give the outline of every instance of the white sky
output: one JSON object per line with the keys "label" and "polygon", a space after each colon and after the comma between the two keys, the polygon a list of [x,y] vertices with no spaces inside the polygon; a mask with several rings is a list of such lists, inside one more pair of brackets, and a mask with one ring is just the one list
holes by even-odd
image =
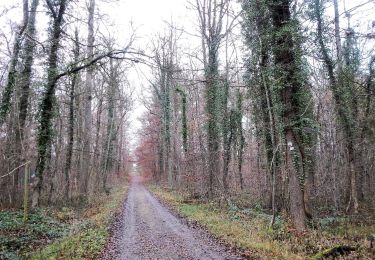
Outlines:
{"label": "white sky", "polygon": [[[130,23],[136,30],[137,40],[134,45],[149,52],[146,47],[150,46],[150,42],[157,34],[162,32],[166,27],[166,22],[173,20],[174,23],[181,25],[191,24],[195,13],[188,9],[188,2],[185,0],[120,0],[113,3],[99,3],[100,12],[111,14],[110,18],[115,26],[115,30],[120,40],[126,42],[130,33],[129,27]],[[132,138],[131,147],[135,148],[137,141],[137,132],[141,127],[141,123],[138,119],[146,110],[142,103],[141,99],[145,94],[144,92],[148,90],[148,82],[144,77],[143,73],[148,76],[150,69],[143,65],[137,65],[137,68],[129,71],[129,80],[131,85],[134,86],[136,99],[134,109],[131,114],[129,122],[131,122],[130,130]],[[190,26],[189,30],[195,30]],[[138,72],[142,69],[142,75]]]}

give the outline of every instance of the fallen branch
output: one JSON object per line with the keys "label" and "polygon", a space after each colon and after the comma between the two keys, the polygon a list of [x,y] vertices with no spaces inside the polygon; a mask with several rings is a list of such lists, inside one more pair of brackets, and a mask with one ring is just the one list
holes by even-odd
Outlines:
{"label": "fallen branch", "polygon": [[8,173],[4,175],[0,176],[0,179],[10,175],[18,169],[28,164],[29,163],[31,162],[29,161],[28,161],[24,163],[14,169]]}
{"label": "fallen branch", "polygon": [[354,247],[342,245],[338,245],[328,249],[323,250],[325,251],[320,252],[311,258],[314,260],[319,260],[326,259],[330,257],[332,257],[334,258],[339,256],[348,254],[352,251],[354,251],[357,249]]}

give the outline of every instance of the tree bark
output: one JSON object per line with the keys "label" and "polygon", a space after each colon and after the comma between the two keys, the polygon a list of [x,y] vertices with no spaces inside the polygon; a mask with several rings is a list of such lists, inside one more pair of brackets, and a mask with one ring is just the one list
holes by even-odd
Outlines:
{"label": "tree bark", "polygon": [[[70,189],[70,177],[72,158],[73,153],[74,137],[74,119],[75,115],[74,111],[75,95],[75,87],[77,83],[78,75],[76,72],[72,77],[69,95],[69,109],[68,132],[68,142],[67,147],[65,167],[64,171],[65,179],[65,199],[69,201]],[[73,63],[76,64],[79,58],[79,50],[80,52],[79,43],[78,32],[76,28],[75,35],[75,47],[73,51],[74,59]]]}
{"label": "tree bark", "polygon": [[115,132],[115,100],[117,87],[116,74],[112,58],[110,61],[110,76],[109,80],[108,103],[108,116],[106,140],[106,153],[104,157],[104,164],[102,184],[103,191],[109,193],[107,186],[107,177],[109,172],[113,166],[114,153],[113,155],[114,147],[114,142],[116,137]]}
{"label": "tree bark", "polygon": [[36,34],[36,30],[35,26],[36,20],[37,8],[40,0],[33,0],[31,6],[28,25],[27,28],[27,36],[25,40],[24,51],[25,49],[24,60],[24,68],[21,73],[22,80],[20,85],[21,93],[20,99],[19,122],[19,131],[17,139],[19,143],[23,140],[24,130],[27,115],[28,105],[28,101],[30,89],[31,79],[31,71],[33,63],[34,57],[35,42],[34,39]]}
{"label": "tree bark", "polygon": [[232,143],[235,133],[234,134],[235,126],[235,111],[231,110],[229,114],[229,121],[228,119],[228,115],[223,119],[227,122],[224,122],[224,143],[223,150],[224,148],[223,155],[223,182],[224,192],[227,193],[229,192],[228,178],[229,166],[231,158],[231,149]]}
{"label": "tree bark", "polygon": [[2,125],[9,111],[11,103],[10,101],[14,91],[16,80],[16,72],[17,74],[16,68],[19,58],[19,53],[20,53],[23,34],[27,27],[29,18],[29,12],[28,8],[29,8],[28,0],[23,0],[23,18],[22,25],[20,25],[15,37],[15,41],[14,43],[12,57],[8,71],[7,83],[3,91],[2,96],[0,107],[0,126]]}
{"label": "tree bark", "polygon": [[[29,101],[29,96],[31,81],[31,74],[34,56],[35,43],[33,39],[35,38],[36,32],[35,26],[37,10],[37,8],[40,0],[33,0],[31,4],[30,12],[26,29],[27,37],[25,37],[25,42],[23,47],[24,51],[24,55],[23,60],[24,67],[20,75],[21,80],[19,84],[20,92],[19,106],[18,119],[18,123],[15,127],[15,145],[16,157],[15,161],[22,164],[26,159],[23,154],[26,149],[24,141],[25,141],[25,127],[28,109]],[[20,167],[20,170],[15,173],[15,184],[18,185],[19,174],[20,175],[24,169]],[[18,191],[18,186],[16,186],[13,190]]]}
{"label": "tree bark", "polygon": [[[59,3],[57,15],[54,17],[53,21],[51,37],[51,45],[48,60],[48,69],[47,84],[43,96],[41,107],[40,123],[38,131],[37,143],[38,147],[38,157],[36,171],[35,181],[32,198],[32,206],[33,208],[39,205],[40,201],[40,197],[43,185],[43,175],[45,168],[48,154],[48,150],[50,147],[52,139],[52,123],[54,103],[57,75],[58,50],[62,31],[63,18],[67,5],[67,0],[60,0]],[[51,12],[55,12],[55,10],[51,10]]]}
{"label": "tree bark", "polygon": [[[84,124],[83,147],[83,155],[81,165],[80,185],[80,189],[82,194],[87,194],[88,190],[88,186],[91,172],[91,144],[90,146],[91,138],[92,116],[92,100],[93,78],[93,74],[94,70],[93,66],[88,66],[86,73],[86,78],[84,108]],[[88,27],[87,50],[87,58],[89,61],[93,59],[94,41],[94,24],[95,0],[90,0],[88,10],[89,14],[88,19]]]}
{"label": "tree bark", "polygon": [[184,153],[186,154],[188,150],[188,135],[187,116],[187,103],[186,94],[178,85],[176,88],[176,92],[180,94],[181,95],[182,111],[182,141]]}
{"label": "tree bark", "polygon": [[295,167],[296,153],[297,144],[294,137],[295,135],[292,129],[286,129],[285,133],[286,141],[286,164],[288,172],[289,184],[289,197],[290,209],[293,220],[294,226],[297,230],[304,230],[306,226],[305,219],[305,210],[303,192],[301,186],[301,181],[299,178],[300,174]]}
{"label": "tree bark", "polygon": [[[289,181],[289,190],[290,194],[289,198],[291,215],[296,229],[301,230],[305,230],[305,209],[303,193],[304,177],[305,173],[304,168],[305,162],[305,147],[308,143],[303,142],[299,132],[303,125],[300,118],[304,110],[311,110],[310,105],[305,103],[305,100],[301,100],[300,93],[310,93],[305,84],[301,67],[299,63],[297,51],[298,46],[295,39],[295,32],[291,31],[294,29],[298,32],[298,28],[292,25],[296,22],[292,20],[290,10],[290,0],[271,0],[269,4],[274,30],[274,45],[273,50],[276,68],[276,76],[279,80],[280,90],[279,95],[283,106],[281,116],[283,123],[283,133],[286,143],[286,163]],[[308,114],[303,116],[307,118]]]}
{"label": "tree bark", "polygon": [[241,192],[244,188],[243,177],[242,170],[243,158],[243,154],[245,143],[245,138],[243,134],[243,130],[242,121],[243,117],[242,100],[242,95],[240,91],[238,91],[237,94],[237,114],[238,112],[237,119],[237,123],[236,125],[237,129],[236,133],[237,133],[236,137],[237,137],[238,152],[237,161],[237,167]]}

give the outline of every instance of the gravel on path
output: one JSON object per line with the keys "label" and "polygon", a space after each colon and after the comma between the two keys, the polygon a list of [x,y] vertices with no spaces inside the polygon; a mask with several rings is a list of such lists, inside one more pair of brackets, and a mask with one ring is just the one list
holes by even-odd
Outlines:
{"label": "gravel on path", "polygon": [[195,228],[192,228],[185,224],[165,207],[139,182],[133,182],[130,187],[123,213],[114,225],[113,234],[102,257],[103,260],[112,259],[127,259],[131,260],[143,259],[240,259],[228,252],[224,246],[220,244],[203,231]]}

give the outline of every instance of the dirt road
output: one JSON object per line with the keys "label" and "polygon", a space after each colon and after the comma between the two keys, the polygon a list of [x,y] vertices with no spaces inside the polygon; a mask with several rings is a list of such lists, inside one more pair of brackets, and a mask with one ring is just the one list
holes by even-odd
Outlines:
{"label": "dirt road", "polygon": [[109,245],[104,259],[168,259],[239,259],[228,254],[223,246],[219,245],[208,236],[203,231],[191,228],[186,225],[179,219],[170,213],[168,209],[158,202],[142,184],[138,183],[133,183],[129,191],[124,213],[116,227],[111,241]]}

